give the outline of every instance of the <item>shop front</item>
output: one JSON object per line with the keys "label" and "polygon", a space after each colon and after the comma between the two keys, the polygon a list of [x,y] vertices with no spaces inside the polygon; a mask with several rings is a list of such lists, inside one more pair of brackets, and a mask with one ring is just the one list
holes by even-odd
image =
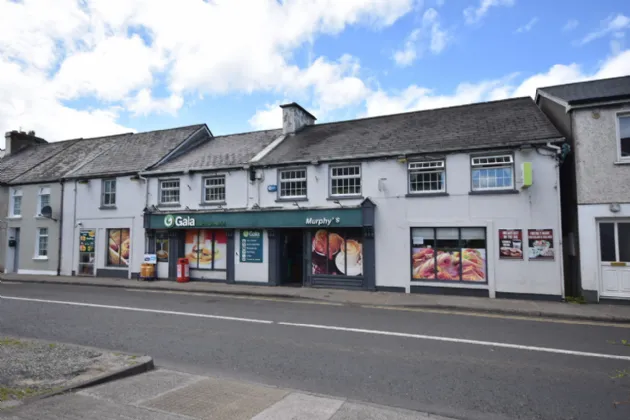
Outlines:
{"label": "shop front", "polygon": [[373,290],[375,286],[374,265],[374,204],[366,199],[361,206],[332,209],[320,209],[192,212],[182,213],[147,213],[144,220],[147,238],[147,253],[157,255],[157,277],[167,279],[175,279],[177,259],[184,257],[189,260],[191,279],[232,283],[243,283]]}

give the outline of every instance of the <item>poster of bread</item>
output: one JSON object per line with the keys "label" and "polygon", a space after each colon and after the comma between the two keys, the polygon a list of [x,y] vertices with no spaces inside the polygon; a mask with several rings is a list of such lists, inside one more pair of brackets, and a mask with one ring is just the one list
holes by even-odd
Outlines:
{"label": "poster of bread", "polygon": [[108,229],[108,265],[113,266],[129,266],[130,252],[130,230],[126,227],[121,229]]}
{"label": "poster of bread", "polygon": [[200,269],[226,269],[227,241],[227,236],[224,230],[186,230],[185,249],[185,256],[189,261],[190,267]]}
{"label": "poster of bread", "polygon": [[316,232],[313,236],[312,243],[312,274],[319,274],[357,276],[363,275],[363,248],[360,233],[355,235],[345,232],[337,231],[337,232],[321,229]]}

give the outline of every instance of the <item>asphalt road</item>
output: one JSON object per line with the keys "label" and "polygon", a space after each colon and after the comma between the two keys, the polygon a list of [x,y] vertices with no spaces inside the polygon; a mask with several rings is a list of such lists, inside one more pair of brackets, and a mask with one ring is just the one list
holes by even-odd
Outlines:
{"label": "asphalt road", "polygon": [[[140,292],[120,289],[53,285],[1,283],[0,296],[28,300],[0,299],[0,334],[34,337],[152,355],[159,366],[200,374],[218,375],[357,400],[424,411],[465,419],[630,419],[630,405],[614,408],[612,402],[630,398],[630,378],[612,379],[617,370],[630,369],[630,347],[610,343],[630,338],[630,326],[608,326],[428,312],[380,309],[206,295]],[[628,359],[607,358],[607,354],[624,356]],[[71,302],[79,305],[55,303],[50,301]]]}

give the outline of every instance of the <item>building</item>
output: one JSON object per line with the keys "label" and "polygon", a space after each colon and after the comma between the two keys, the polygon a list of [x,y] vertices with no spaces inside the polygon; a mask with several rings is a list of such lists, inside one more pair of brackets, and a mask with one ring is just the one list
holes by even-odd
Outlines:
{"label": "building", "polygon": [[630,76],[541,88],[537,91],[536,102],[566,139],[572,150],[562,168],[562,190],[563,226],[567,254],[566,287],[569,295],[582,295],[589,301],[596,302],[605,299],[630,299],[630,190],[627,186],[630,182]]}
{"label": "building", "polygon": [[560,146],[564,139],[530,98],[516,99],[326,124],[314,124],[316,118],[297,104],[283,105],[283,129],[214,138],[165,164],[160,164],[140,174],[148,179],[149,197],[145,221],[149,251],[163,257],[158,270],[161,277],[174,277],[176,259],[184,256],[190,259],[192,279],[274,285],[294,283],[306,286],[501,297],[525,297],[560,300],[563,296],[559,176]]}

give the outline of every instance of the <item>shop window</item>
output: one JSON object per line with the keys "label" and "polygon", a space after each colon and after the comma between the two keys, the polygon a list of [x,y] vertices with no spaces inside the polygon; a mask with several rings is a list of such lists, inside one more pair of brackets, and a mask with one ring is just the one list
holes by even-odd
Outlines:
{"label": "shop window", "polygon": [[362,233],[361,229],[331,229],[329,230],[321,229],[314,232],[312,240],[312,274],[319,275],[363,276],[363,246]]}
{"label": "shop window", "polygon": [[618,146],[619,156],[620,160],[630,160],[630,115],[619,115],[618,118],[619,133],[618,140]]}
{"label": "shop window", "polygon": [[180,196],[180,181],[176,179],[171,179],[169,180],[160,180],[160,204],[179,204]]}
{"label": "shop window", "polygon": [[22,197],[22,190],[20,189],[12,189],[11,204],[11,216],[14,217],[21,217]]}
{"label": "shop window", "polygon": [[37,242],[36,257],[40,257],[45,258],[48,256],[48,228],[38,228],[37,233]]}
{"label": "shop window", "polygon": [[280,185],[279,194],[280,198],[307,198],[307,187],[306,168],[299,169],[283,170],[279,171],[279,181]]}
{"label": "shop window", "polygon": [[501,155],[499,156],[473,157],[471,162],[472,168],[472,191],[478,191],[509,190],[514,188],[514,161],[512,155]]}
{"label": "shop window", "polygon": [[218,175],[220,176],[215,176],[204,178],[204,203],[220,203],[225,202],[226,198],[225,182],[226,178],[225,175]]}
{"label": "shop window", "polygon": [[202,229],[198,230],[187,230],[185,237],[185,255],[189,262],[191,269],[210,270],[226,270],[227,264],[227,236],[225,230],[207,229]]}
{"label": "shop window", "polygon": [[38,196],[38,208],[37,215],[41,217],[42,211],[42,209],[47,206],[50,206],[50,188],[48,187],[43,187],[39,189]]}
{"label": "shop window", "polygon": [[412,279],[417,280],[446,281],[469,282],[483,283],[487,282],[487,271],[486,250],[487,244],[485,228],[470,227],[462,228],[445,227],[435,228],[411,228],[411,249]]}
{"label": "shop window", "polygon": [[168,262],[169,244],[168,234],[165,232],[161,232],[156,234],[156,256],[158,262]]}
{"label": "shop window", "polygon": [[330,167],[330,192],[331,196],[361,196],[361,165],[351,165],[349,166],[334,166]]}
{"label": "shop window", "polygon": [[130,229],[126,228],[117,228],[115,229],[107,229],[107,238],[108,242],[107,253],[107,265],[115,267],[129,267],[130,251]]}
{"label": "shop window", "polygon": [[445,179],[445,160],[440,160],[438,161],[414,162],[408,163],[409,189],[409,194],[433,193],[446,192]]}
{"label": "shop window", "polygon": [[116,179],[107,179],[102,181],[102,188],[101,207],[114,207],[116,204]]}

